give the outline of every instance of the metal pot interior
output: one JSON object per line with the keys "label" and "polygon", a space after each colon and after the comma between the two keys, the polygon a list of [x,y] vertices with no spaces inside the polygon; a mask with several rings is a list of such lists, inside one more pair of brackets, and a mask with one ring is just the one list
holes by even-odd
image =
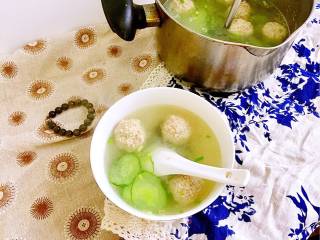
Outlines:
{"label": "metal pot interior", "polygon": [[[290,31],[291,35],[303,25],[310,16],[312,12],[315,1],[313,0],[267,0],[272,2],[284,15],[287,21]],[[167,0],[157,0],[157,2],[161,8],[168,16],[170,15],[165,9],[163,5]],[[288,40],[291,37],[289,36]]]}
{"label": "metal pot interior", "polygon": [[309,17],[312,11],[314,3],[314,0],[269,0],[274,3],[284,15],[286,19],[291,33],[295,32],[296,30],[302,26]]}

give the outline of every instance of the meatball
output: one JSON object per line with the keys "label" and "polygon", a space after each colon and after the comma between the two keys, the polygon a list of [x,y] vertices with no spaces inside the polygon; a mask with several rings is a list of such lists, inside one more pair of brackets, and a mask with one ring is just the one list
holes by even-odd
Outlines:
{"label": "meatball", "polygon": [[252,35],[254,30],[252,23],[246,20],[240,18],[238,19],[234,19],[231,24],[228,30],[229,32],[234,34],[240,36],[246,37]]}
{"label": "meatball", "polygon": [[190,137],[191,133],[191,129],[187,121],[184,119],[180,117],[175,115],[172,115],[168,117],[166,121],[162,124],[161,129],[162,136],[164,140],[165,141],[174,145],[181,145],[187,142]]}
{"label": "meatball", "polygon": [[250,17],[251,11],[251,7],[249,3],[245,1],[242,1],[234,18],[238,18],[247,19]]}
{"label": "meatball", "polygon": [[173,197],[175,201],[183,205],[186,205],[191,203],[195,201],[201,191],[203,183],[203,180],[198,178],[184,175],[175,175],[170,179],[168,183],[169,191],[171,192]]}
{"label": "meatball", "polygon": [[145,131],[139,119],[128,119],[126,120],[121,120],[118,124],[114,130],[114,137],[116,146],[120,149],[127,151],[127,152],[140,151],[143,147],[145,140],[146,136]]}
{"label": "meatball", "polygon": [[171,0],[169,6],[171,9],[178,13],[183,13],[188,11],[192,9],[194,9],[194,4],[192,0]]}
{"label": "meatball", "polygon": [[263,26],[262,31],[263,35],[268,39],[275,42],[279,42],[283,41],[286,37],[288,33],[286,27],[281,24],[277,22],[268,22]]}

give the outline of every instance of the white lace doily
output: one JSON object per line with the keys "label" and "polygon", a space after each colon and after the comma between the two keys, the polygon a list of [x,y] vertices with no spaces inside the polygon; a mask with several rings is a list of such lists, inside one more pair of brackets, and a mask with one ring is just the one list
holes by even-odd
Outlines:
{"label": "white lace doily", "polygon": [[[116,206],[109,200],[105,198],[105,204],[104,209],[105,215],[103,219],[101,227],[106,230],[111,231],[114,233],[127,240],[143,240],[147,239],[152,240],[166,240],[187,239],[187,230],[186,225],[187,219],[183,219],[174,221],[148,221],[134,216],[124,211]],[[179,238],[177,238],[171,233],[175,233],[176,229],[179,229]]]}
{"label": "white lace doily", "polygon": [[164,63],[161,63],[152,71],[147,79],[143,84],[140,89],[144,89],[154,87],[163,87],[168,85],[173,76],[171,73],[170,74],[166,68],[165,69]]}

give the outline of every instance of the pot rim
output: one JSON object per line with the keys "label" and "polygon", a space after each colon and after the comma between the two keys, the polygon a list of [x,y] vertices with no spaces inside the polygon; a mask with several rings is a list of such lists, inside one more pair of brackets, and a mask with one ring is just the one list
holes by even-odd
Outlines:
{"label": "pot rim", "polygon": [[283,42],[282,43],[272,47],[264,47],[247,44],[233,42],[221,40],[204,35],[193,30],[185,26],[172,17],[170,15],[166,9],[160,1],[162,0],[155,0],[157,7],[161,8],[161,11],[165,13],[165,15],[176,23],[184,29],[204,39],[214,42],[220,43],[222,44],[236,46],[248,48],[253,48],[261,50],[265,50],[268,51],[277,49],[285,45],[293,39],[294,39],[296,35],[306,24],[310,20],[313,15],[315,11],[317,1],[316,0],[312,0],[313,2],[312,8],[310,13],[308,17],[301,26],[291,33],[289,37]]}

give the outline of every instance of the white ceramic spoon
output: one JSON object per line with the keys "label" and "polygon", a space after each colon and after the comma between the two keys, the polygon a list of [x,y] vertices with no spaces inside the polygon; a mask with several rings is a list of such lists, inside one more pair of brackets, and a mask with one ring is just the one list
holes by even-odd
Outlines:
{"label": "white ceramic spoon", "polygon": [[154,170],[155,174],[159,176],[163,176],[175,174],[179,174],[192,176],[213,181],[232,185],[243,186],[247,186],[250,176],[250,172],[245,169],[231,169],[214,167],[197,163],[187,159],[181,156],[174,151],[170,149],[164,147],[160,147],[155,149],[152,153],[152,157],[154,164]]}
{"label": "white ceramic spoon", "polygon": [[229,13],[227,18],[225,22],[225,28],[229,28],[233,19],[237,12],[240,6],[242,0],[234,0]]}

